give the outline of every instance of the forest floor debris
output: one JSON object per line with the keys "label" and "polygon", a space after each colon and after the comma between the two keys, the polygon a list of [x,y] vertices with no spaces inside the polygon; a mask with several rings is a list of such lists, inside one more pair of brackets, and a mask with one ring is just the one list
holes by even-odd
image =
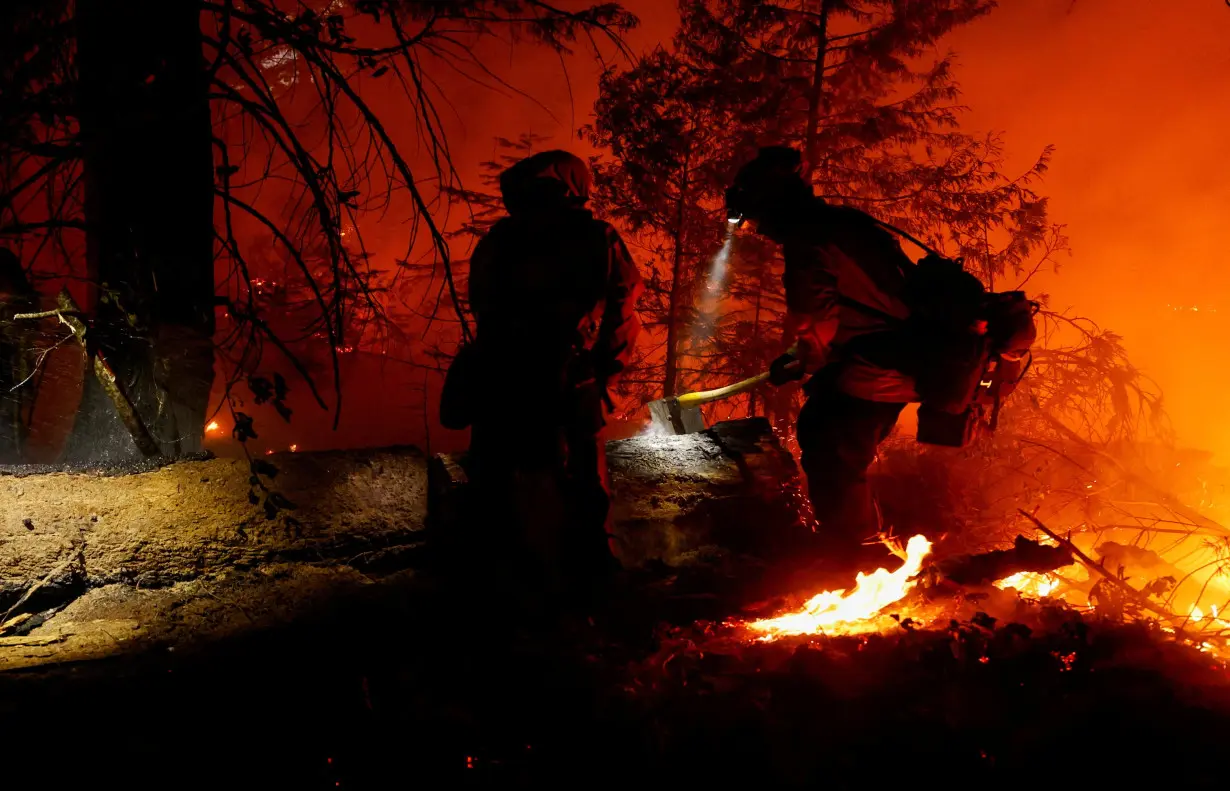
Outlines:
{"label": "forest floor debris", "polygon": [[[1174,759],[1216,755],[1230,731],[1230,674],[1224,661],[1182,643],[1153,625],[1116,623],[992,588],[956,597],[918,592],[883,614],[883,632],[847,637],[808,636],[759,642],[739,626],[754,610],[721,621],[686,621],[690,602],[698,612],[712,608],[712,601],[671,601],[673,586],[651,588],[639,582],[605,617],[562,619],[548,625],[518,616],[508,589],[461,590],[414,573],[372,581],[357,574],[347,591],[321,576],[316,600],[307,596],[319,571],[292,566],[280,570],[280,588],[237,578],[252,594],[240,599],[230,582],[198,580],[150,592],[112,586],[87,593],[59,613],[66,642],[81,639],[79,629],[139,648],[108,659],[0,674],[0,717],[43,734],[69,710],[105,713],[108,735],[93,731],[85,751],[124,750],[130,784],[161,781],[193,765],[195,780],[243,786],[275,781],[283,787],[387,788],[412,776],[418,783],[504,785],[564,783],[608,787],[651,779],[656,784],[713,784],[754,777],[758,787],[822,783],[829,788],[864,788],[904,782],[943,782],[954,789],[989,783],[1010,788],[1048,776],[1124,783],[1153,769],[1188,787],[1207,787],[1221,772],[1216,761]],[[148,624],[178,619],[206,627],[189,643],[160,643]],[[279,606],[294,607],[298,618],[279,617]],[[38,754],[39,744],[11,743]],[[257,628],[231,629],[251,618]],[[56,645],[9,649],[36,652]]]}
{"label": "forest floor debris", "polygon": [[[177,785],[387,788],[413,781],[430,785],[716,785],[747,776],[759,787],[812,784],[845,789],[936,781],[950,787],[1038,785],[1041,777],[1131,786],[1147,770],[1194,789],[1211,785],[1220,771],[1215,761],[1178,759],[1217,754],[1230,732],[1230,673],[1221,654],[1143,617],[1132,623],[1016,592],[1000,575],[1050,576],[1071,557],[1069,549],[1020,539],[1010,548],[941,558],[918,576],[918,586],[868,620],[865,634],[763,637],[746,624],[795,609],[817,591],[850,588],[851,576],[795,556],[786,562],[706,544],[673,568],[656,562],[628,574],[612,605],[596,617],[544,619],[520,604],[516,568],[495,579],[470,572],[461,583],[419,547],[421,519],[399,526],[383,512],[381,540],[369,540],[344,499],[374,497],[424,475],[388,479],[379,464],[344,457],[308,468],[299,486],[341,471],[344,493],[321,505],[324,529],[301,536],[253,528],[180,578],[147,587],[138,580],[83,575],[87,583],[44,601],[39,590],[0,624],[0,722],[22,723],[20,733],[4,733],[5,744],[33,762],[63,750],[60,741],[45,738],[77,720],[106,722],[74,747],[82,768],[125,754],[128,787]],[[58,543],[39,574],[8,594],[5,610],[82,548]],[[47,511],[33,521],[76,532],[78,514],[62,502],[68,522]],[[165,512],[181,522],[210,503],[193,501]],[[156,543],[173,524],[126,534]],[[182,541],[216,542],[221,533],[189,529]],[[141,541],[112,542],[144,563]],[[9,479],[20,498],[37,479]],[[10,519],[8,538],[31,533]],[[880,551],[889,569],[901,563]]]}

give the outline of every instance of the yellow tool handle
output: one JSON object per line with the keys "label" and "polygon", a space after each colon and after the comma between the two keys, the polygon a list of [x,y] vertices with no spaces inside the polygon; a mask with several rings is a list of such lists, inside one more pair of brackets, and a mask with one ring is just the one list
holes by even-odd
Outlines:
{"label": "yellow tool handle", "polygon": [[756,387],[766,381],[770,374],[766,372],[745,380],[719,388],[710,390],[684,394],[677,397],[677,402],[680,408],[691,408],[745,392]]}

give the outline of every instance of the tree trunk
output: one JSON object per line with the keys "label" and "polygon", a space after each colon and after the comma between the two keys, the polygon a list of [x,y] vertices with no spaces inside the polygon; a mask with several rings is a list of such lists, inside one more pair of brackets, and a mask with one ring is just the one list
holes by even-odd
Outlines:
{"label": "tree trunk", "polygon": [[678,392],[679,322],[679,307],[683,294],[682,276],[686,231],[685,226],[687,197],[690,175],[687,161],[685,159],[679,191],[677,221],[674,238],[674,252],[672,266],[672,278],[667,311],[667,334],[664,367],[663,393],[665,397],[675,396]]}
{"label": "tree trunk", "polygon": [[[760,325],[762,297],[764,289],[763,282],[764,278],[762,273],[760,287],[757,289],[754,304],[754,313],[752,337],[755,343],[759,343],[760,335]],[[749,394],[748,407],[748,418],[756,416],[757,392],[754,388]]]}
{"label": "tree trunk", "polygon": [[[808,114],[804,148],[805,162],[804,178],[810,181],[817,166],[819,156],[820,124],[826,108],[825,85],[824,73],[829,44],[828,31],[828,19],[830,10],[830,0],[821,0],[816,25],[816,49],[812,82],[808,99]],[[801,388],[798,383],[788,383],[764,395],[766,413],[778,432],[787,433],[792,430],[796,417],[794,407]]]}
{"label": "tree trunk", "polygon": [[808,124],[805,140],[805,178],[810,180],[817,164],[819,153],[819,126],[825,104],[825,93],[824,72],[828,46],[828,30],[829,0],[821,0],[816,32],[817,38],[813,78],[808,104]]}
{"label": "tree trunk", "polygon": [[[91,342],[104,353],[165,456],[175,457],[201,450],[213,373],[214,290],[213,255],[213,170],[211,123],[197,5],[163,0],[80,0],[77,4],[80,128],[85,151],[84,162],[88,281],[98,289],[90,297],[96,315]],[[94,378],[89,376],[66,457],[74,460],[119,461],[140,455]]]}

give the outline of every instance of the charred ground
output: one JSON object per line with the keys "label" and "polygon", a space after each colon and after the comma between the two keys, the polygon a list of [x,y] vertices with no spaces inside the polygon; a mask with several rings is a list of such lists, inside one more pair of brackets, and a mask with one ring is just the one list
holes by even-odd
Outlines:
{"label": "charred ground", "polygon": [[[29,768],[67,750],[85,775],[122,761],[125,785],[230,786],[389,788],[404,784],[584,785],[753,783],[760,787],[807,784],[850,789],[902,783],[1018,787],[1059,782],[1135,783],[1143,767],[1165,765],[1169,780],[1190,787],[1212,787],[1219,773],[1216,757],[1230,728],[1230,689],[1224,667],[1204,654],[1167,642],[1145,628],[1090,622],[1060,610],[1035,614],[1047,624],[1036,630],[979,617],[934,630],[904,628],[886,635],[755,645],[729,643],[702,626],[654,630],[642,599],[640,624],[582,623],[550,633],[533,629],[488,598],[434,588],[417,582],[372,589],[320,606],[309,620],[190,652],[153,652],[131,659],[2,678],[7,742]],[[71,723],[71,744],[56,736]]]}
{"label": "charred ground", "polygon": [[[739,552],[722,552],[702,530],[707,551],[686,552],[628,574],[607,606],[593,615],[546,617],[512,570],[471,546],[458,557],[429,550],[432,530],[404,532],[417,523],[390,507],[360,511],[338,503],[352,495],[370,502],[372,486],[394,497],[424,483],[424,459],[414,454],[403,465],[346,454],[284,458],[279,481],[299,502],[305,536],[253,528],[264,521],[257,507],[228,512],[249,534],[175,530],[166,535],[246,545],[248,561],[213,553],[210,565],[180,579],[91,581],[25,636],[69,635],[64,643],[4,647],[6,656],[27,656],[0,674],[0,715],[6,744],[21,760],[10,775],[30,779],[54,764],[57,782],[98,782],[103,767],[116,766],[128,787],[388,788],[409,785],[450,786],[803,785],[857,788],[913,783],[960,788],[1082,782],[1136,785],[1143,769],[1164,766],[1172,783],[1211,787],[1220,771],[1215,758],[1230,730],[1230,680],[1223,660],[1183,644],[1144,619],[1130,625],[979,584],[927,586],[885,611],[875,633],[848,637],[807,636],[760,643],[739,622],[798,606],[797,596],[766,597],[849,585],[849,574],[783,565],[771,520],[758,522]],[[153,491],[170,477],[195,505],[171,511],[186,519],[210,503],[180,488],[245,486],[247,470],[225,471],[236,461],[189,462],[104,483]],[[383,524],[416,550],[396,556],[356,550],[368,523]],[[636,480],[661,519],[671,500],[663,492],[686,483],[649,464],[660,476]],[[737,485],[709,492],[739,504]],[[58,662],[36,661],[38,653],[69,650]],[[159,530],[149,530],[145,553],[156,551]]]}

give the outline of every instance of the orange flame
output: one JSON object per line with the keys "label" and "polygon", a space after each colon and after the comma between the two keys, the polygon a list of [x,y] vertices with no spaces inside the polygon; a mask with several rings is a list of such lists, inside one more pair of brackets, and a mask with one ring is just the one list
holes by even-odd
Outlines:
{"label": "orange flame", "polygon": [[772,640],[783,636],[824,633],[837,634],[852,634],[878,630],[872,618],[886,607],[902,599],[916,584],[914,579],[921,570],[923,561],[931,552],[931,544],[924,536],[916,535],[909,540],[906,549],[906,559],[902,566],[892,573],[881,567],[870,574],[858,573],[854,588],[848,593],[844,590],[826,591],[814,596],[799,611],[750,623],[749,628],[766,633],[762,640]]}
{"label": "orange flame", "polygon": [[1060,581],[1055,575],[1047,573],[1029,572],[1019,572],[993,583],[995,587],[1002,589],[1012,588],[1023,596],[1038,598],[1048,597],[1058,586]]}
{"label": "orange flame", "polygon": [[220,428],[219,424],[216,420],[212,420],[206,427],[206,432],[212,432],[216,431]]}

